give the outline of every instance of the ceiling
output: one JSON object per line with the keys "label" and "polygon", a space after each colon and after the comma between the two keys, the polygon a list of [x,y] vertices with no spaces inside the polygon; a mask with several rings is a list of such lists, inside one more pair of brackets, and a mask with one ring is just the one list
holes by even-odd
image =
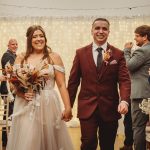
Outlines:
{"label": "ceiling", "polygon": [[40,16],[38,17],[53,16],[63,17],[70,16],[131,16],[150,15],[150,0],[41,0],[11,0],[0,0],[0,17],[12,17],[33,16]]}

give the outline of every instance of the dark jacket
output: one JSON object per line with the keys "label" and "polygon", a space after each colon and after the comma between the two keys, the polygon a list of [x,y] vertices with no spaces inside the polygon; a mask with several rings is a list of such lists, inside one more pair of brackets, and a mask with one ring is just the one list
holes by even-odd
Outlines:
{"label": "dark jacket", "polygon": [[[9,63],[13,65],[16,58],[16,54],[13,53],[9,50],[7,50],[3,55],[1,59],[1,60],[2,69],[4,69],[6,64],[8,63],[6,62],[11,62]],[[1,94],[7,94],[8,92],[6,84],[6,81],[2,81],[1,84]],[[5,71],[3,71],[4,76],[5,75]]]}

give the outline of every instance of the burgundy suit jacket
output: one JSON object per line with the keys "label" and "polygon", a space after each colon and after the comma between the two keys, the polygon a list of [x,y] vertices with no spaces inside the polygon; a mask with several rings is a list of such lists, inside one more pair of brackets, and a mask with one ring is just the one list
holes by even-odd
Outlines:
{"label": "burgundy suit jacket", "polygon": [[[101,117],[104,121],[112,121],[117,120],[122,117],[121,116],[117,111],[119,100],[124,100],[128,102],[129,102],[130,98],[131,84],[128,70],[126,66],[126,62],[124,56],[123,51],[120,50],[114,47],[109,44],[107,49],[111,49],[112,55],[107,64],[103,62],[101,67],[98,71],[94,62],[92,51],[92,44],[91,44],[79,49],[76,51],[76,55],[74,59],[68,83],[68,89],[72,107],[74,103],[79,85],[81,84],[80,91],[78,97],[78,111],[77,116],[81,119],[85,119],[91,116],[94,111],[98,106],[99,110],[99,113]],[[110,62],[116,62],[114,63],[110,64],[112,63]]]}

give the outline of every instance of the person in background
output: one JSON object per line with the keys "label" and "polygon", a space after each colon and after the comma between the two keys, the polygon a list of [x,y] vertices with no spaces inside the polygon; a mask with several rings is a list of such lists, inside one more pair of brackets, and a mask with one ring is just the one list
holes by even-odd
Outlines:
{"label": "person in background", "polygon": [[[110,24],[108,20],[104,18],[98,18],[93,21],[91,33],[93,37],[93,42],[86,46],[77,50],[73,63],[68,83],[68,88],[72,108],[75,101],[76,96],[78,87],[81,82],[81,87],[80,92],[78,98],[78,117],[80,121],[81,129],[81,150],[96,150],[98,142],[97,135],[98,131],[99,142],[101,150],[114,150],[114,146],[118,125],[118,119],[120,119],[122,114],[126,114],[128,111],[128,105],[130,101],[130,89],[131,84],[129,74],[123,52],[117,48],[109,44],[107,40],[109,35],[110,29]],[[120,93],[120,99],[118,98]]]}
{"label": "person in background", "polygon": [[[3,70],[5,69],[5,65],[6,65],[8,61],[11,65],[13,65],[16,58],[16,52],[18,48],[18,43],[16,39],[13,38],[9,40],[8,43],[8,48],[7,50],[3,55],[1,59],[1,65]],[[1,84],[1,94],[8,94],[7,85],[6,86],[6,81],[2,81]],[[6,131],[3,131],[2,134],[2,144],[4,150],[7,144],[7,136]],[[14,102],[11,102],[9,105],[9,117],[12,114],[13,110]],[[2,96],[4,97],[2,97],[5,102],[6,98],[7,97]],[[6,73],[4,70],[3,73],[4,77],[6,74]],[[5,116],[3,119],[5,120]],[[6,113],[5,111],[4,113]]]}
{"label": "person in background", "polygon": [[[44,78],[40,78],[40,82],[37,77],[35,82],[41,83],[46,83],[41,85],[43,87],[38,91],[33,91],[33,89],[28,90],[23,90],[16,88],[16,96],[12,121],[12,125],[10,131],[8,139],[7,150],[74,150],[73,145],[71,139],[67,130],[67,127],[64,121],[68,121],[72,118],[72,114],[69,96],[66,86],[65,79],[65,69],[61,57],[56,53],[51,50],[47,45],[47,40],[45,32],[41,26],[37,25],[33,25],[28,28],[26,33],[27,43],[27,48],[25,53],[18,54],[15,63],[14,68],[23,70],[28,68],[29,70],[27,74],[38,69],[44,68],[40,73]],[[54,88],[56,82],[58,88],[64,105],[64,109],[62,112],[60,101],[57,93]],[[35,87],[36,86],[30,79],[30,84]],[[39,89],[38,86],[36,89]],[[46,67],[43,66],[46,65]]]}
{"label": "person in background", "polygon": [[133,46],[133,43],[131,42],[126,43],[125,46],[124,53],[128,69],[129,69],[131,78],[131,110],[132,122],[133,130],[134,148],[136,150],[146,150],[145,130],[146,124],[148,120],[148,115],[142,112],[142,111],[139,107],[139,105],[142,101],[143,99],[150,98],[150,87],[148,81],[149,73],[148,75],[148,70],[150,67],[150,26],[146,25],[143,25],[136,28],[134,34],[135,32],[135,36],[134,40],[136,41],[136,45],[140,47],[135,50],[131,55],[131,50]]}

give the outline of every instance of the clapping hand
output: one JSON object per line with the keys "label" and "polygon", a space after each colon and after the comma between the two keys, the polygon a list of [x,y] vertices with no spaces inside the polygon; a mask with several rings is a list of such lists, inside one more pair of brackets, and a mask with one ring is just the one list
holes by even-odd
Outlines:
{"label": "clapping hand", "polygon": [[126,44],[125,42],[124,48],[131,49],[132,49],[133,45],[133,43],[131,42],[127,42]]}

